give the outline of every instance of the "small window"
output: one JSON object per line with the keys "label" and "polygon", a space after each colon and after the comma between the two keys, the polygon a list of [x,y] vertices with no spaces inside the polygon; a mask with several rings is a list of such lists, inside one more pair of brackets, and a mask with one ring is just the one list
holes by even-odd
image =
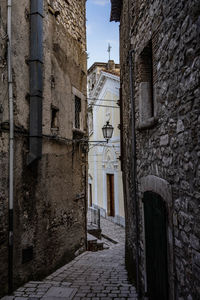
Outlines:
{"label": "small window", "polygon": [[31,247],[28,247],[24,249],[22,249],[22,264],[28,263],[29,262],[33,260],[33,246],[29,246]]}
{"label": "small window", "polygon": [[53,129],[57,129],[58,131],[59,127],[58,122],[58,117],[59,109],[54,106],[51,106],[51,128]]}
{"label": "small window", "polygon": [[140,122],[141,124],[147,122],[152,118],[154,117],[154,96],[153,75],[153,69],[152,48],[152,42],[150,41],[139,56],[139,91],[139,102]]}
{"label": "small window", "polygon": [[80,128],[80,121],[81,105],[81,99],[79,97],[75,96],[75,128],[81,129]]}
{"label": "small window", "polygon": [[93,114],[92,107],[91,105],[88,109],[88,132],[90,136],[93,132]]}

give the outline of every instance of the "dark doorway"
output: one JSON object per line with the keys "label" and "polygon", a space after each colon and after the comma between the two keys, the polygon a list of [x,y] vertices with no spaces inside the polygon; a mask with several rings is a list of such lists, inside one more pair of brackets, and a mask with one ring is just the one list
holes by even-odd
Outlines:
{"label": "dark doorway", "polygon": [[92,184],[89,184],[89,206],[92,207]]}
{"label": "dark doorway", "polygon": [[112,174],[107,174],[107,212],[108,216],[113,216],[113,217],[115,216],[115,212],[114,197],[114,175]]}
{"label": "dark doorway", "polygon": [[147,292],[149,300],[168,300],[168,279],[167,256],[167,246],[166,223],[166,214],[165,203],[159,195],[152,192],[145,192],[143,200],[144,200],[144,209],[145,231],[146,255],[146,262],[147,284]]}

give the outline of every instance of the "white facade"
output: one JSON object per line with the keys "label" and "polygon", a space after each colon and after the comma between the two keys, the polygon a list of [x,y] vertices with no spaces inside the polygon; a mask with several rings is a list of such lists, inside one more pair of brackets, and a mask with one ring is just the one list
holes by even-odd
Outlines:
{"label": "white facade", "polygon": [[[88,160],[89,160],[88,197],[88,205],[91,206],[101,208],[101,213],[115,222],[124,226],[124,204],[123,197],[122,176],[119,158],[120,154],[120,133],[118,126],[120,123],[120,112],[118,104],[119,97],[120,79],[116,72],[98,69],[98,64],[88,75],[88,101],[89,105],[88,114],[88,120],[90,148]],[[112,139],[107,142],[109,143],[98,142],[104,140],[102,132],[102,127],[106,124],[107,120],[114,128]],[[91,143],[93,141],[97,141],[97,142]]]}

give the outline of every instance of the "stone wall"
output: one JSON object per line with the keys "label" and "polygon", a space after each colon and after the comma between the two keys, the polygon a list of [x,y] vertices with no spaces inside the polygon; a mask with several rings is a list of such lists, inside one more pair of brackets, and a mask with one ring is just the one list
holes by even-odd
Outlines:
{"label": "stone wall", "polygon": [[[0,135],[0,147],[4,150],[0,152],[0,179],[1,177],[0,184],[0,258],[1,282],[5,284],[7,281],[8,259],[7,261],[8,251],[7,247],[8,243],[8,162],[8,143],[6,134],[2,133]],[[1,288],[3,293],[7,290],[2,286]]]}
{"label": "stone wall", "polygon": [[55,1],[49,0],[48,2],[51,7],[53,7],[54,11],[59,13],[57,17],[56,16],[56,20],[58,24],[62,24],[63,26],[66,30],[73,38],[75,40],[81,45],[83,51],[87,50],[86,49],[86,38],[85,40],[86,33],[86,29],[85,24],[86,20],[85,11],[85,0],[76,1],[72,0],[68,0],[66,1],[61,0]]}
{"label": "stone wall", "polygon": [[[29,66],[28,61],[29,55],[30,1],[23,0],[19,1],[13,0],[12,25],[13,49],[12,53],[13,69],[15,134],[14,199],[14,283],[15,287],[30,279],[39,279],[70,260],[76,255],[85,249],[86,235],[86,217],[87,157],[77,137],[73,135],[74,125],[74,90],[81,99],[81,136],[87,133],[86,110],[86,56],[85,1],[71,0],[48,1],[44,0],[43,39],[44,54],[43,77],[44,82],[43,103],[43,119],[42,158],[27,167],[27,156],[29,149],[28,135],[29,131]],[[0,123],[0,220],[0,295],[7,292],[8,273],[7,244],[8,231],[7,227],[8,201],[8,162],[9,140],[8,131],[9,127],[7,87],[6,39],[2,38],[6,32],[7,12],[7,1],[3,0],[0,4],[1,15],[0,20],[0,70],[1,74],[0,87]],[[57,113],[56,122],[52,121],[54,107]]]}
{"label": "stone wall", "polygon": [[[124,156],[123,160],[126,209],[127,260],[130,266],[136,264],[136,249],[135,245],[136,237],[136,228],[134,215],[133,184],[132,170],[133,162],[131,142],[130,138],[132,134],[131,121],[131,105],[129,79],[129,50],[134,50],[133,59],[133,76],[134,98],[136,110],[137,178],[139,208],[139,246],[140,277],[141,291],[145,292],[145,267],[143,209],[142,199],[143,195],[142,188],[142,178],[152,175],[164,180],[169,184],[172,192],[172,205],[167,208],[168,222],[168,229],[171,233],[171,237],[168,236],[169,252],[168,266],[169,272],[170,299],[178,299],[182,300],[196,299],[200,297],[199,281],[200,265],[200,251],[199,238],[200,234],[199,219],[199,203],[200,195],[199,191],[200,159],[200,90],[199,85],[200,74],[199,70],[200,64],[199,42],[200,38],[200,8],[199,1],[132,1],[124,0],[120,22],[121,26],[120,55],[123,115]],[[141,101],[140,56],[150,41],[152,45],[152,59],[153,103],[154,109],[151,120],[147,120],[146,124],[141,124],[140,118],[141,110]]]}

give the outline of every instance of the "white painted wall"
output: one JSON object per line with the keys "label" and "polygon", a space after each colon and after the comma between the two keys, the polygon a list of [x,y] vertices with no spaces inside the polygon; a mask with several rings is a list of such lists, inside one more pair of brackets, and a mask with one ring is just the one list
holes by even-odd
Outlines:
{"label": "white painted wall", "polygon": [[[104,209],[107,213],[107,189],[106,174],[114,174],[115,211],[115,215],[122,217],[124,217],[124,202],[123,197],[122,176],[119,159],[120,153],[120,132],[117,125],[120,124],[120,112],[116,101],[119,100],[119,92],[120,84],[119,77],[102,71],[92,94],[90,92],[90,96],[98,100],[93,101],[97,105],[115,106],[117,108],[93,106],[93,132],[88,139],[91,141],[102,141],[103,139],[102,128],[108,120],[114,128],[112,139],[106,144],[102,144],[93,148],[89,151],[89,173],[93,179],[92,182],[93,203]],[[107,101],[105,100],[115,100],[113,101]],[[92,147],[93,143],[89,145]]]}

